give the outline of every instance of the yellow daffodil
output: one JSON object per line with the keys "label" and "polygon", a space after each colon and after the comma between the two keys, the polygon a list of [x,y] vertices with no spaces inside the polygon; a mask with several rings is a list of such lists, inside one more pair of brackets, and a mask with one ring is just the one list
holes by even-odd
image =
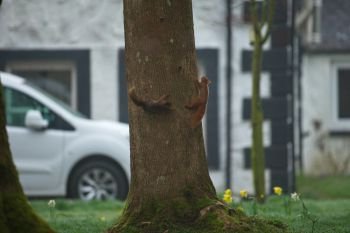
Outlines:
{"label": "yellow daffodil", "polygon": [[225,194],[224,193],[223,201],[227,203],[227,204],[231,204],[233,201],[233,199],[231,195]]}
{"label": "yellow daffodil", "polygon": [[240,190],[240,197],[246,199],[248,197],[248,193],[247,190]]}
{"label": "yellow daffodil", "polygon": [[231,197],[232,193],[231,189],[226,189],[224,193],[224,194],[229,195],[230,195]]}
{"label": "yellow daffodil", "polygon": [[232,193],[231,189],[226,189],[224,193],[223,201],[227,203],[228,204],[232,203],[233,199],[232,198]]}
{"label": "yellow daffodil", "polygon": [[280,187],[277,186],[273,188],[275,194],[279,196],[282,195],[283,189]]}

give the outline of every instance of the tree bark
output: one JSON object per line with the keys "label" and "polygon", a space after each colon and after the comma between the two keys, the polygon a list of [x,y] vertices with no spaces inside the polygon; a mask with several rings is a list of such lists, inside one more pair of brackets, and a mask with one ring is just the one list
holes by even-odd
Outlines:
{"label": "tree bark", "polygon": [[252,102],[251,109],[252,117],[251,115],[252,137],[252,147],[251,154],[252,158],[253,182],[254,180],[255,193],[256,197],[259,202],[263,202],[265,199],[265,158],[263,140],[263,119],[264,119],[260,93],[261,66],[262,52],[262,46],[260,43],[260,37],[256,35],[253,53],[252,68],[253,79],[252,86]]}
{"label": "tree bark", "polygon": [[[256,0],[250,0],[252,28],[253,37],[251,43],[253,47],[252,68],[252,91],[251,114],[252,140],[251,158],[252,164],[253,180],[256,199],[261,203],[265,201],[265,157],[263,141],[263,127],[264,115],[261,101],[260,88],[263,46],[266,42],[270,35],[272,26],[275,8],[275,0],[266,1],[266,0],[262,1],[262,14],[259,21],[258,9]],[[262,30],[266,27],[266,31]]]}
{"label": "tree bark", "polygon": [[2,87],[0,82],[0,146],[1,150],[0,159],[0,233],[53,233],[54,231],[40,218],[35,214],[28,202],[21,187],[16,169],[12,159],[11,153],[8,141],[8,137],[6,129],[5,108],[3,100]]}
{"label": "tree bark", "polygon": [[[118,223],[109,230],[110,233],[125,232],[156,232],[247,232],[273,232],[274,227],[259,221],[254,225],[252,220],[227,207],[217,199],[215,190],[208,173],[202,129],[201,125],[195,128],[191,128],[191,122],[194,112],[186,108],[194,97],[199,96],[198,79],[194,38],[191,0],[170,0],[158,1],[136,0],[124,0],[125,45],[126,49],[126,72],[129,94],[129,114],[131,145],[131,183],[125,209]],[[158,107],[161,101],[162,108]],[[157,108],[152,109],[156,104]]]}
{"label": "tree bark", "polygon": [[142,210],[144,203],[153,200],[163,201],[178,197],[182,194],[189,192],[198,197],[215,197],[215,191],[208,174],[201,126],[193,129],[190,126],[192,112],[186,109],[185,105],[189,103],[192,97],[198,95],[195,84],[198,79],[197,74],[193,29],[191,1],[186,0],[176,1],[171,0],[165,1],[148,1],[124,1],[126,53],[126,58],[128,89],[134,88],[136,95],[146,100],[157,99],[164,95],[169,95],[168,100],[171,104],[170,110],[155,112],[145,111],[129,99],[129,111],[131,130],[131,162],[132,176],[128,206],[134,210]]}

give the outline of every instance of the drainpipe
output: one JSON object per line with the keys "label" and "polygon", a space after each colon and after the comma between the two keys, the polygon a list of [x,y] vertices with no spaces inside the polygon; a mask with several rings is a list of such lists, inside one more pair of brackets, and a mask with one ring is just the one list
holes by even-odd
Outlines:
{"label": "drainpipe", "polygon": [[[289,183],[288,187],[290,192],[294,192],[296,189],[295,174],[296,166],[296,149],[295,145],[296,141],[296,134],[295,136],[296,130],[295,131],[296,127],[295,125],[296,119],[295,111],[299,112],[299,111],[295,109],[296,103],[298,102],[295,89],[297,80],[296,79],[296,66],[298,65],[295,59],[296,59],[295,52],[296,54],[295,27],[296,15],[296,2],[295,0],[291,0],[291,30],[290,40],[291,42],[291,73],[293,81],[292,96],[292,112],[293,138],[292,143],[293,141],[292,154],[292,163],[291,170],[289,176]],[[300,150],[299,153],[300,155]]]}
{"label": "drainpipe", "polygon": [[226,57],[226,77],[227,95],[226,104],[227,102],[226,111],[226,148],[226,167],[225,171],[226,181],[226,188],[231,188],[231,178],[232,174],[231,167],[231,147],[232,149],[231,138],[232,127],[231,120],[231,105],[232,101],[231,100],[232,92],[231,88],[232,80],[232,4],[233,0],[226,0],[227,17],[227,34]]}
{"label": "drainpipe", "polygon": [[[295,38],[295,43],[296,49],[295,47],[297,57],[296,58],[295,57],[298,68],[294,71],[296,72],[297,84],[297,97],[296,97],[299,104],[298,105],[297,113],[298,121],[298,138],[299,146],[298,151],[299,149],[298,164],[297,171],[301,174],[303,174],[304,167],[303,160],[303,152],[304,136],[302,123],[303,117],[302,119],[303,113],[303,107],[302,100],[303,102],[302,89],[302,60],[304,51],[303,50],[300,33],[299,35],[301,25],[297,25],[298,19],[298,17],[297,10],[306,11],[301,9],[297,9],[296,3],[294,3],[294,8],[295,22],[294,31],[296,39]],[[308,18],[304,19],[307,20]]]}

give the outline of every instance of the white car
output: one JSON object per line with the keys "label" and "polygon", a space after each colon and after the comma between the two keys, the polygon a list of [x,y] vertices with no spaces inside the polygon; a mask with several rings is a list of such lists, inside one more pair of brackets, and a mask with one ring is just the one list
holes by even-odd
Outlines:
{"label": "white car", "polygon": [[87,119],[75,112],[67,106],[29,83],[24,79],[11,74],[0,72],[6,108],[7,128],[12,154],[20,176],[21,183],[26,194],[30,196],[66,196],[85,200],[118,198],[123,200],[127,195],[130,177],[129,128],[127,124],[104,121],[96,121]]}

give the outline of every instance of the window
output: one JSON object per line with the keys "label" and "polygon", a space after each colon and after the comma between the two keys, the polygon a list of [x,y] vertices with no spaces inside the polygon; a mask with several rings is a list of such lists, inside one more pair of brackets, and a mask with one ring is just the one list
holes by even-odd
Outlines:
{"label": "window", "polygon": [[313,7],[314,11],[310,23],[309,27],[311,27],[310,31],[309,32],[309,41],[316,43],[320,43],[321,41],[321,28],[322,10],[322,0],[314,0]]}
{"label": "window", "polygon": [[73,130],[75,129],[71,126],[60,117],[45,106],[36,100],[25,94],[10,88],[4,88],[5,107],[7,124],[8,126],[25,127],[25,116],[28,110],[36,110],[40,111],[42,115],[49,123],[48,128],[53,129]]}
{"label": "window", "polygon": [[34,84],[70,106],[75,110],[77,106],[76,99],[76,91],[75,70],[73,65],[68,62],[53,61],[49,62],[37,62],[33,61],[27,62],[19,62],[12,62],[7,65],[7,71],[13,73],[26,79],[30,82]]}
{"label": "window", "polygon": [[338,100],[338,115],[339,119],[346,119],[350,120],[350,68],[346,69],[339,69],[338,72],[337,76],[338,81],[337,79],[338,86],[337,84],[338,94],[337,98]]}
{"label": "window", "polygon": [[[66,98],[66,103],[74,109],[82,113],[87,117],[91,116],[91,90],[90,59],[90,49],[50,49],[47,48],[43,49],[0,49],[0,70],[20,74],[16,72],[30,71],[33,72],[38,70],[45,71],[68,71],[66,74],[70,75],[70,82],[64,80],[64,84],[66,92],[70,93],[70,97]],[[48,93],[54,94],[49,90],[45,89]]]}
{"label": "window", "polygon": [[333,109],[332,107],[333,117],[333,125],[335,129],[344,130],[350,130],[350,64],[338,64],[334,66],[334,70],[332,80],[333,99],[332,101]]}
{"label": "window", "polygon": [[303,1],[301,8],[298,13],[296,19],[296,25],[299,30],[302,30],[301,33],[305,43],[310,44],[316,43],[320,43],[322,38],[321,39],[322,15],[322,10],[323,0],[305,0],[307,1]]}

